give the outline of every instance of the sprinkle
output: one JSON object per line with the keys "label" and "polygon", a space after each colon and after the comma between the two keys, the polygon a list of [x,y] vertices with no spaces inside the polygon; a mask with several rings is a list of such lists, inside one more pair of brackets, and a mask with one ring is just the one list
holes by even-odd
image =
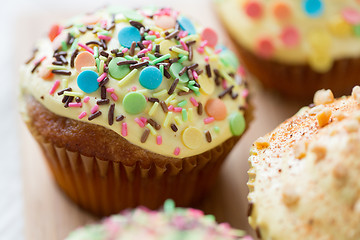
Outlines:
{"label": "sprinkle", "polygon": [[225,95],[230,94],[231,94],[234,87],[233,85],[227,88],[217,96],[221,99],[225,97]]}
{"label": "sprinkle", "polygon": [[168,107],[168,111],[173,111],[174,110],[174,106],[173,105],[169,105]]}
{"label": "sprinkle", "polygon": [[182,110],[182,108],[180,107],[174,107],[174,112],[181,112]]}
{"label": "sprinkle", "polygon": [[104,40],[108,41],[112,39],[110,38],[112,37],[103,35],[98,35],[98,38]]}
{"label": "sprinkle", "polygon": [[179,34],[179,30],[176,30],[174,31],[165,37],[166,40],[169,40],[173,38]]}
{"label": "sprinkle", "polygon": [[134,76],[135,76],[136,73],[137,75],[138,69],[133,69],[132,71],[121,80],[118,82],[118,86],[120,86],[120,87],[124,85],[126,83]]}
{"label": "sprinkle", "polygon": [[193,69],[192,74],[194,79],[197,80],[198,79],[198,75],[196,71],[194,70]]}
{"label": "sprinkle", "polygon": [[171,51],[181,54],[186,55],[186,56],[189,55],[189,52],[181,49],[177,47],[173,47],[172,46]]}
{"label": "sprinkle", "polygon": [[129,22],[131,26],[132,25],[134,27],[138,28],[136,29],[145,28],[143,24],[137,21],[130,20]]}
{"label": "sprinkle", "polygon": [[188,51],[188,47],[183,40],[180,40],[180,44],[181,44],[185,51]]}
{"label": "sprinkle", "polygon": [[206,64],[206,72],[208,77],[211,78],[212,76],[211,67],[210,69],[210,64]]}
{"label": "sprinkle", "polygon": [[125,117],[122,115],[120,115],[116,117],[116,121],[118,122],[122,121]]}
{"label": "sprinkle", "polygon": [[160,130],[161,129],[161,125],[159,124],[154,120],[150,118],[146,120],[148,121],[147,122],[153,127],[157,130]]}
{"label": "sprinkle", "polygon": [[94,54],[94,50],[89,47],[88,46],[81,43],[78,43],[78,47],[79,46],[92,54]]}
{"label": "sprinkle", "polygon": [[82,66],[81,71],[85,71],[89,70],[90,71],[94,71],[94,72],[98,70],[96,66],[86,66],[88,67],[83,67]]}
{"label": "sprinkle", "polygon": [[168,109],[166,103],[164,101],[160,101],[160,105],[162,108],[164,112],[164,113],[168,113]]}
{"label": "sprinkle", "polygon": [[178,129],[176,125],[172,123],[170,126],[173,131],[176,132],[178,131]]}
{"label": "sprinkle", "polygon": [[174,119],[176,124],[180,126],[184,123],[183,122],[179,116],[175,116]]}
{"label": "sprinkle", "polygon": [[190,103],[191,102],[193,106],[198,107],[199,104],[194,97],[191,97],[190,99]]}
{"label": "sprinkle", "polygon": [[166,127],[170,124],[170,120],[171,120],[173,113],[174,112],[167,112],[167,114],[163,123],[163,126]]}
{"label": "sprinkle", "polygon": [[34,73],[36,69],[40,66],[41,62],[46,59],[46,56],[43,57],[35,63],[35,65],[31,72],[32,73]]}
{"label": "sprinkle", "polygon": [[114,93],[111,93],[110,95],[113,100],[113,101],[117,101],[118,100],[118,96]]}
{"label": "sprinkle", "polygon": [[206,139],[208,143],[209,141],[209,143],[212,142],[212,138],[211,134],[207,129],[205,132]]}
{"label": "sprinkle", "polygon": [[63,101],[65,98],[65,102],[64,107],[67,108],[70,102],[71,103],[73,101],[74,97],[72,96],[64,96]]}
{"label": "sprinkle", "polygon": [[81,102],[77,102],[75,103],[69,103],[68,106],[71,107],[82,107],[82,103]]}
{"label": "sprinkle", "polygon": [[113,125],[114,119],[114,113],[115,105],[114,103],[110,105],[108,113],[108,123],[109,125]]}
{"label": "sprinkle", "polygon": [[99,87],[101,87],[108,83],[109,79],[110,78],[106,77],[99,83]]}
{"label": "sprinkle", "polygon": [[71,75],[71,71],[65,70],[52,70],[52,73],[60,75]]}
{"label": "sprinkle", "polygon": [[174,155],[178,156],[180,153],[180,148],[178,147],[176,147],[174,151]]}
{"label": "sprinkle", "polygon": [[109,104],[110,100],[108,99],[99,99],[101,100],[97,100],[96,104],[97,102],[97,105],[104,105]]}
{"label": "sprinkle", "polygon": [[113,88],[106,88],[106,91],[110,93],[112,93],[116,90]]}
{"label": "sprinkle", "polygon": [[157,103],[156,101],[150,109],[148,114],[150,115],[148,116],[153,116],[159,105],[158,101]]}
{"label": "sprinkle", "polygon": [[72,91],[72,88],[68,87],[69,88],[66,88],[56,93],[59,95],[59,96],[63,94],[64,94],[64,92],[68,91]]}
{"label": "sprinkle", "polygon": [[184,100],[180,102],[177,104],[178,107],[182,107],[186,106],[187,102],[188,101]]}
{"label": "sprinkle", "polygon": [[183,121],[187,121],[188,119],[188,115],[186,109],[182,109],[181,114],[182,112],[182,119]]}
{"label": "sprinkle", "polygon": [[193,116],[194,112],[193,114],[193,108],[188,108],[187,113],[188,111],[188,119],[190,122],[193,121]]}
{"label": "sprinkle", "polygon": [[97,82],[101,82],[107,75],[107,73],[104,73],[100,75],[101,76],[97,78]]}
{"label": "sprinkle", "polygon": [[124,60],[126,61],[121,61],[117,62],[117,64],[118,66],[127,65],[139,63],[137,61],[133,60]]}
{"label": "sprinkle", "polygon": [[198,103],[198,108],[197,109],[198,115],[202,115],[203,111],[203,107],[202,103]]}
{"label": "sprinkle", "polygon": [[167,53],[169,54],[164,55],[161,57],[156,59],[149,64],[154,65],[170,58],[171,56],[171,54]]}
{"label": "sprinkle", "polygon": [[49,93],[50,95],[54,95],[55,91],[57,90],[60,85],[60,81],[58,80],[57,79],[54,83],[54,84],[50,90]]}
{"label": "sprinkle", "polygon": [[84,111],[80,113],[78,117],[80,119],[84,118],[84,117],[88,114]]}
{"label": "sprinkle", "polygon": [[125,121],[124,123],[122,123],[121,135],[125,137],[128,135],[127,124]]}
{"label": "sprinkle", "polygon": [[88,103],[90,99],[89,95],[88,97],[87,95],[83,100],[84,103]]}
{"label": "sprinkle", "polygon": [[163,136],[159,135],[156,137],[156,141],[157,145],[161,145],[162,143],[162,137]]}
{"label": "sprinkle", "polygon": [[165,101],[166,105],[167,104],[174,99],[175,99],[176,95],[174,94],[170,95]]}
{"label": "sprinkle", "polygon": [[173,94],[176,87],[179,82],[179,78],[176,78],[173,82],[170,88],[167,93],[170,95]]}
{"label": "sprinkle", "polygon": [[129,66],[130,70],[136,69],[146,66],[150,65],[149,64],[149,62],[147,61],[143,62],[141,62],[139,63],[133,64]]}
{"label": "sprinkle", "polygon": [[209,124],[213,122],[214,120],[215,122],[215,118],[213,117],[207,117],[209,118],[205,118],[204,121],[205,124]]}
{"label": "sprinkle", "polygon": [[106,99],[106,87],[102,86],[101,89],[101,99]]}
{"label": "sprinkle", "polygon": [[99,107],[96,103],[91,109],[90,112],[93,114],[98,111]]}
{"label": "sprinkle", "polygon": [[89,122],[90,121],[101,115],[103,113],[100,111],[96,111],[95,113],[91,114],[88,118]]}
{"label": "sprinkle", "polygon": [[163,96],[167,94],[167,91],[164,89],[160,91],[153,94],[154,97],[158,98]]}
{"label": "sprinkle", "polygon": [[144,122],[139,119],[140,118],[135,118],[134,120],[141,128],[145,127],[145,126]]}
{"label": "sprinkle", "polygon": [[82,98],[84,95],[84,93],[80,92],[71,92],[67,91],[63,93],[64,95],[69,96],[78,97]]}

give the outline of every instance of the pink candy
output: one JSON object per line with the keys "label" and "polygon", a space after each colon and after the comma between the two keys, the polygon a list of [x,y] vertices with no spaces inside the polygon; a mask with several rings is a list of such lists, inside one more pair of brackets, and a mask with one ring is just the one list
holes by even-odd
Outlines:
{"label": "pink candy", "polygon": [[181,112],[182,110],[182,108],[180,107],[174,107],[174,112]]}
{"label": "pink candy", "polygon": [[84,118],[87,114],[84,110],[83,113],[82,111],[78,117],[80,119]]}
{"label": "pink candy", "polygon": [[83,103],[88,103],[90,99],[90,97],[88,96],[86,96],[83,101],[85,102]]}
{"label": "pink candy", "polygon": [[81,43],[78,43],[78,47],[79,46],[92,54],[94,54],[94,50],[89,47],[88,46]]}
{"label": "pink candy", "polygon": [[117,101],[118,100],[118,96],[114,93],[111,93],[110,95],[113,100],[113,101]]}
{"label": "pink candy", "polygon": [[112,37],[103,35],[98,35],[98,38],[104,40],[108,41],[112,39],[110,38]]}
{"label": "pink candy", "polygon": [[205,118],[204,121],[205,124],[209,124],[215,121],[214,117],[207,117],[209,118]]}
{"label": "pink candy", "polygon": [[178,147],[176,147],[174,151],[174,155],[178,156],[180,153],[180,148]]}
{"label": "pink candy", "polygon": [[190,102],[191,102],[193,106],[198,107],[199,104],[198,103],[194,97],[192,97],[190,98]]}
{"label": "pink candy", "polygon": [[128,48],[124,48],[123,50],[122,48],[122,53],[126,53],[128,50]]}
{"label": "pink candy", "polygon": [[184,41],[180,40],[180,42],[183,47],[185,51],[188,51],[188,48]]}
{"label": "pink candy", "polygon": [[156,138],[156,143],[159,145],[163,144],[162,143],[162,136],[158,135]]}
{"label": "pink candy", "polygon": [[127,124],[128,123],[123,122],[125,123],[122,123],[121,135],[125,137],[126,136],[128,135]]}
{"label": "pink candy", "polygon": [[135,118],[134,120],[141,128],[145,127],[145,126],[144,122],[139,119],[140,118]]}
{"label": "pink candy", "polygon": [[114,88],[107,88],[106,91],[110,93],[113,93],[115,91]]}
{"label": "pink candy", "polygon": [[49,93],[51,95],[53,95],[60,85],[60,81],[58,80],[57,79],[54,83],[54,84],[50,90]]}
{"label": "pink candy", "polygon": [[79,103],[75,102],[73,103],[69,103],[68,106],[71,107],[82,107],[82,103],[80,101]]}
{"label": "pink candy", "polygon": [[107,76],[107,73],[104,72],[101,76],[97,78],[97,81],[100,82]]}
{"label": "pink candy", "polygon": [[99,107],[96,103],[91,109],[91,112],[92,114],[96,112],[97,110],[98,112]]}

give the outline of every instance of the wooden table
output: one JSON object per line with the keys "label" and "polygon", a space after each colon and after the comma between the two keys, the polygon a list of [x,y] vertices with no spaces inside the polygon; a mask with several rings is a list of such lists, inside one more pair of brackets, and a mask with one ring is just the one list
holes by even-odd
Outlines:
{"label": "wooden table", "polygon": [[[252,123],[250,128],[230,155],[223,167],[216,185],[200,206],[193,206],[201,209],[210,214],[214,214],[219,222],[227,221],[235,228],[243,229],[253,233],[247,222],[247,178],[249,148],[254,140],[271,130],[277,125],[298,110],[301,104],[284,100],[272,93],[263,90],[256,81],[251,80],[251,98],[255,108],[255,119]],[[55,239],[63,239],[69,232],[86,223],[95,222],[96,218],[76,207],[60,190],[54,182],[42,158],[39,148],[26,129],[24,124],[20,122],[21,132],[23,177],[25,205],[25,234],[27,239],[36,240],[44,239],[48,240]],[[29,56],[32,45],[35,40],[44,34],[52,23],[73,15],[78,14],[74,10],[60,12],[52,11],[37,13],[22,17],[17,24],[17,36],[27,36],[28,40],[21,43],[23,47],[17,50],[17,59],[24,60]],[[210,1],[204,0],[198,1],[184,0],[180,2],[165,2],[191,16],[200,23],[218,30],[222,39],[228,46],[233,47],[227,35],[221,27]],[[78,10],[83,12],[92,8]],[[187,7],[191,3],[192,8]],[[50,19],[48,22],[43,19]],[[198,14],[198,9],[202,10]]]}

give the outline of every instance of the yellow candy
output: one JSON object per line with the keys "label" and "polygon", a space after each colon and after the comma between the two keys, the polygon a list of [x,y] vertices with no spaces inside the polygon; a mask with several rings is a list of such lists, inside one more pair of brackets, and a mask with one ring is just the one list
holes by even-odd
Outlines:
{"label": "yellow candy", "polygon": [[200,84],[200,92],[204,94],[209,95],[213,93],[215,88],[215,86],[214,81],[206,76],[206,74],[201,74],[198,79],[198,83]]}
{"label": "yellow candy", "polygon": [[160,46],[160,52],[164,55],[165,55],[169,53],[171,54],[171,58],[176,58],[178,54],[179,53],[174,52],[169,50],[169,48],[174,46],[175,45],[174,42],[173,42],[169,40],[165,40],[163,41],[159,44]]}
{"label": "yellow candy", "polygon": [[310,55],[309,58],[309,64],[316,70],[320,72],[325,72],[329,70],[331,68],[332,64],[332,60],[329,54],[324,54],[320,52],[313,51]]}
{"label": "yellow candy", "polygon": [[194,127],[189,127],[185,129],[182,134],[182,141],[185,146],[191,149],[196,149],[200,147],[203,143],[203,141],[204,137],[202,133],[198,128]]}
{"label": "yellow candy", "polygon": [[330,29],[332,33],[336,36],[342,36],[340,37],[348,36],[352,33],[352,29],[351,25],[346,22],[342,17],[338,16],[337,15],[330,23]]}
{"label": "yellow candy", "polygon": [[330,34],[326,31],[322,30],[316,30],[318,31],[313,31],[309,34],[308,39],[309,42],[312,49],[316,50],[315,51],[320,49],[324,49],[328,50],[331,46],[331,38]]}

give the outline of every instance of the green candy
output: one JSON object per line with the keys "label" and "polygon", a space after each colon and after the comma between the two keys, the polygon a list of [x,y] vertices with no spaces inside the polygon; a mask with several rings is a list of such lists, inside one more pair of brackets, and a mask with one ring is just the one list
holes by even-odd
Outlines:
{"label": "green candy", "polygon": [[146,99],[143,94],[136,92],[131,92],[127,94],[126,94],[123,100],[123,106],[126,112],[130,114],[135,115],[140,113],[144,111],[146,107],[147,102]]}
{"label": "green candy", "polygon": [[231,133],[235,136],[239,136],[244,132],[246,125],[245,119],[243,115],[241,113],[235,112],[231,114],[229,118],[230,129]]}
{"label": "green candy", "polygon": [[183,68],[184,66],[180,63],[173,63],[170,67],[170,72],[171,76],[175,79],[175,78],[179,78],[179,81],[182,83],[187,83],[189,80],[188,74],[186,73],[185,73],[181,76],[180,77],[179,73]]}
{"label": "green candy", "polygon": [[123,13],[125,17],[129,20],[131,20],[141,22],[144,18],[141,14],[135,11],[131,10],[126,10],[128,11],[124,11]]}
{"label": "green candy", "polygon": [[235,69],[237,69],[239,65],[239,62],[235,54],[231,51],[227,49],[224,49],[220,54],[220,61],[227,67],[231,67]]}
{"label": "green candy", "polygon": [[356,25],[353,27],[354,33],[358,38],[360,35],[360,23],[359,25]]}
{"label": "green candy", "polygon": [[175,207],[175,202],[173,200],[169,199],[167,199],[164,203],[164,212],[167,213],[172,213],[176,210]]}
{"label": "green candy", "polygon": [[108,67],[109,67],[109,72],[110,76],[118,80],[119,80],[123,78],[130,72],[129,65],[123,65],[119,66],[118,67],[117,62],[122,61],[126,61],[126,59],[121,57],[118,57],[111,60]]}

